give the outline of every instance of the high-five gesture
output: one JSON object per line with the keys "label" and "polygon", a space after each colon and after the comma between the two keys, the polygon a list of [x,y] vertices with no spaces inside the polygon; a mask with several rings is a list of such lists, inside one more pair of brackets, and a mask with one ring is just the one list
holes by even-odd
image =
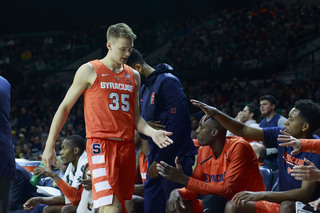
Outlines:
{"label": "high-five gesture", "polygon": [[205,121],[209,118],[215,115],[217,111],[218,110],[214,107],[208,105],[204,103],[197,100],[192,99],[190,100],[192,104],[200,108],[204,112],[206,116],[204,120]]}
{"label": "high-five gesture", "polygon": [[284,143],[279,143],[279,146],[292,146],[294,150],[291,153],[291,155],[293,155],[299,152],[300,152],[302,145],[300,140],[292,136],[286,132],[281,130],[279,131],[283,134],[278,136],[278,140]]}

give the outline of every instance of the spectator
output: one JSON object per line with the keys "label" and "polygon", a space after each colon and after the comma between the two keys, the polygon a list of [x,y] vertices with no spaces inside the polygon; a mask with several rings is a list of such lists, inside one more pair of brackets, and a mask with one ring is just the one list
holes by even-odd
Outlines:
{"label": "spectator", "polygon": [[[260,115],[259,108],[252,104],[248,104],[250,105],[245,106],[243,110],[239,112],[235,119],[247,125],[257,128],[259,128],[259,124],[257,122],[259,118]],[[235,136],[229,131],[227,131],[227,136]]]}
{"label": "spectator", "polygon": [[284,123],[286,119],[286,118],[277,113],[276,110],[277,102],[275,98],[271,95],[265,95],[260,98],[260,107],[261,115],[264,117],[259,126],[262,128],[267,127],[284,127]]}
{"label": "spectator", "polygon": [[[260,122],[260,126],[261,128],[268,127],[284,127],[284,122],[287,119],[276,112],[277,100],[271,95],[265,95],[260,98],[260,107],[261,115],[265,118]],[[278,151],[276,146],[274,147],[268,147],[267,150],[267,158],[273,166],[277,168],[278,163],[277,160],[277,155]]]}
{"label": "spectator", "polygon": [[24,156],[23,152],[22,147],[21,145],[17,145],[14,147],[15,153],[15,158],[23,158]]}

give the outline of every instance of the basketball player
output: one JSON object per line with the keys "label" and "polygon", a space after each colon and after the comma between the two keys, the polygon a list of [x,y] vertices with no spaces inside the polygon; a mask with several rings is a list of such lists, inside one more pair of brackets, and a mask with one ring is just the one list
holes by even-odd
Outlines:
{"label": "basketball player", "polygon": [[[171,192],[170,197],[167,203],[167,212],[207,212],[224,213],[226,203],[238,192],[245,190],[260,191],[266,189],[258,166],[258,162],[252,149],[247,141],[240,137],[226,137],[226,130],[216,119],[212,118],[205,120],[205,115],[199,123],[199,127],[196,131],[200,146],[195,169],[191,177],[184,173],[177,159],[175,168],[162,161],[157,165],[160,175],[175,182],[181,183],[184,187]],[[203,206],[201,200],[196,199],[198,194],[207,195],[203,200]],[[183,202],[185,208],[181,207]]]}
{"label": "basketball player", "polygon": [[279,166],[279,192],[256,192],[244,191],[236,194],[227,205],[225,212],[229,213],[238,212],[236,213],[264,212],[268,213],[283,212],[287,213],[291,212],[295,212],[294,201],[300,201],[305,202],[313,199],[316,194],[318,183],[306,181],[301,182],[290,175],[290,170],[297,165],[303,165],[305,158],[312,162],[319,168],[320,162],[320,154],[302,152],[297,154],[292,155],[293,147],[282,147],[278,145],[278,135],[284,130],[294,137],[309,139],[313,138],[313,132],[320,127],[320,123],[318,119],[320,116],[320,106],[309,100],[300,100],[296,102],[289,114],[289,119],[285,121],[285,127],[259,128],[253,128],[235,120],[215,108],[195,100],[190,100],[194,105],[200,107],[206,114],[207,118],[214,116],[224,127],[228,129],[236,135],[250,139],[261,141],[265,141],[267,146],[278,146],[279,154],[278,152]]}
{"label": "basketball player", "polygon": [[133,46],[133,42],[136,38],[130,27],[123,23],[119,23],[109,27],[107,31],[107,43],[108,53],[103,59],[91,61],[81,66],[76,73],[72,84],[54,116],[45,148],[42,159],[44,165],[48,168],[55,163],[55,155],[54,146],[56,139],[64,124],[68,116],[71,109],[81,94],[84,94],[84,110],[86,125],[86,131],[87,143],[86,150],[88,154],[89,167],[92,177],[92,191],[95,208],[100,208],[99,212],[125,212],[124,204],[125,200],[131,199],[134,186],[135,164],[134,130],[135,128],[143,134],[150,136],[157,145],[162,148],[167,146],[174,142],[167,136],[173,133],[160,130],[156,130],[148,125],[140,116],[139,107],[139,100],[140,78],[139,73],[126,65],[126,61],[130,54]]}
{"label": "basketball player", "polygon": [[192,175],[192,170],[197,152],[195,147],[191,138],[191,121],[186,99],[184,94],[183,87],[179,79],[171,73],[173,69],[170,65],[163,63],[158,64],[155,68],[146,63],[139,51],[133,48],[127,64],[136,70],[142,75],[146,77],[145,84],[141,87],[140,96],[141,115],[147,122],[158,121],[157,125],[163,125],[169,131],[174,133],[171,137],[176,143],[161,150],[153,143],[151,138],[147,138],[149,143],[148,164],[148,174],[144,186],[144,212],[164,213],[166,208],[166,203],[172,190],[183,187],[184,186],[159,176],[156,166],[160,161],[164,161],[173,166],[175,157],[178,156],[184,172],[188,175]]}

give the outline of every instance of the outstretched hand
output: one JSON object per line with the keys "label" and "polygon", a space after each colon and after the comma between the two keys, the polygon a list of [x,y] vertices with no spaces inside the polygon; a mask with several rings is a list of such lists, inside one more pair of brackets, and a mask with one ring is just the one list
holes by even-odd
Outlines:
{"label": "outstretched hand", "polygon": [[280,145],[278,146],[292,146],[294,150],[291,153],[291,155],[293,155],[299,152],[300,152],[302,145],[300,140],[292,136],[286,132],[281,130],[279,131],[283,134],[282,135],[278,135],[278,141],[283,142],[278,144]]}
{"label": "outstretched hand", "polygon": [[197,100],[192,99],[190,100],[192,104],[200,108],[205,114],[204,122],[208,119],[216,114],[218,110],[214,107],[208,105],[204,103]]}
{"label": "outstretched hand", "polygon": [[305,158],[304,161],[307,165],[303,165],[295,166],[290,170],[291,177],[292,175],[296,180],[311,181],[319,181],[320,179],[320,170],[310,161]]}
{"label": "outstretched hand", "polygon": [[162,177],[166,178],[171,181],[174,182],[182,184],[185,186],[186,186],[189,180],[189,176],[185,175],[181,166],[178,161],[178,157],[176,157],[175,160],[176,167],[173,167],[163,161],[159,161],[161,162],[157,164],[157,168],[159,172],[159,173]]}
{"label": "outstretched hand", "polygon": [[172,144],[173,142],[174,141],[167,136],[169,136],[173,134],[172,132],[169,132],[161,130],[157,130],[152,136],[153,141],[160,147],[158,148],[163,148],[168,146]]}

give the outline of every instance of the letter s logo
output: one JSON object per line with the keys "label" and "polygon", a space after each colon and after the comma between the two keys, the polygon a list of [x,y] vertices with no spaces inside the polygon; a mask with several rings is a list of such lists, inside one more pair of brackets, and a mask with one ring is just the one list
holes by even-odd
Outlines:
{"label": "letter s logo", "polygon": [[100,154],[101,152],[101,144],[93,144],[92,147],[93,151],[92,149],[93,154]]}

